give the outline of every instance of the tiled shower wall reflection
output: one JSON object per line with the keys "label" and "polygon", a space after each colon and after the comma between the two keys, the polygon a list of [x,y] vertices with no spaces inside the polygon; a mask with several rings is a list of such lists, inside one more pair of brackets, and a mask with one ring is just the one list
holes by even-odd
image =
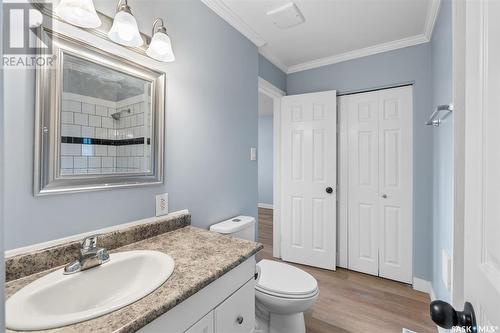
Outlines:
{"label": "tiled shower wall reflection", "polygon": [[[61,124],[61,175],[88,174],[101,174],[127,172],[143,172],[150,169],[151,146],[149,141],[151,128],[150,121],[150,106],[147,95],[140,95],[117,102],[110,101],[69,93],[63,93]],[[119,119],[113,119],[112,114],[120,112]]]}

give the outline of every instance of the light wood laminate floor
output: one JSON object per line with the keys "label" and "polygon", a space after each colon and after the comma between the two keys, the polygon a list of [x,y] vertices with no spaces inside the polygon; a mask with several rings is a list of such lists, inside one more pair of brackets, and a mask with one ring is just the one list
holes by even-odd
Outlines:
{"label": "light wood laminate floor", "polygon": [[[429,315],[429,306],[430,300],[427,294],[413,290],[411,286],[401,283],[340,268],[336,272],[302,265],[295,265],[313,275],[319,281],[320,295],[316,303],[305,315],[307,333],[341,333],[350,332],[355,333],[394,332],[401,333],[403,328],[422,333],[427,332],[437,333],[436,327],[431,321]],[[259,208],[259,241],[264,244],[264,249],[260,252],[259,257],[276,260],[272,255],[272,210]]]}

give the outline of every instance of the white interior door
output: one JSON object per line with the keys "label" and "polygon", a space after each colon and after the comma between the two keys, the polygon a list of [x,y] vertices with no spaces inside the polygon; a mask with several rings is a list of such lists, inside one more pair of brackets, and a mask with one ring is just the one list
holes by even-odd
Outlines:
{"label": "white interior door", "polygon": [[349,161],[348,210],[348,267],[353,270],[384,277],[408,283],[412,281],[412,131],[412,87],[408,86],[346,96],[348,108],[348,156]]}
{"label": "white interior door", "polygon": [[379,191],[380,195],[379,220],[379,276],[407,283],[412,283],[412,165],[412,146],[411,142],[412,132],[412,86],[398,88],[379,91]]}
{"label": "white interior door", "polygon": [[379,260],[378,256],[379,200],[379,167],[378,154],[379,138],[378,111],[379,107],[378,92],[371,92],[347,96],[348,100],[349,165],[348,214],[348,235],[349,260],[348,265],[350,269],[373,275],[378,275]]}
{"label": "white interior door", "polygon": [[282,98],[281,119],[281,227],[282,233],[281,254],[283,260],[334,270],[336,265],[336,105],[336,91],[330,91],[308,94],[286,96]]}
{"label": "white interior door", "polygon": [[465,164],[464,275],[464,292],[465,300],[473,304],[479,326],[490,326],[478,332],[497,332],[500,326],[500,166],[500,111],[500,40],[497,35],[500,30],[500,2],[496,1],[466,2],[466,67]]}

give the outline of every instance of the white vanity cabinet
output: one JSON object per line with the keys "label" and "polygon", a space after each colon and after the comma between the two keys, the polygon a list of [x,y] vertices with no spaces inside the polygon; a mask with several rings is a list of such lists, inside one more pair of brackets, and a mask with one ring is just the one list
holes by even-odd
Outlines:
{"label": "white vanity cabinet", "polygon": [[254,332],[255,322],[255,259],[252,257],[225,274],[221,277],[202,289],[138,331],[142,333],[249,333]]}
{"label": "white vanity cabinet", "polygon": [[187,330],[185,333],[214,333],[214,311],[212,310],[206,315]]}
{"label": "white vanity cabinet", "polygon": [[246,333],[254,331],[255,325],[255,282],[253,278],[221,304],[214,310],[214,322],[215,332],[226,333]]}
{"label": "white vanity cabinet", "polygon": [[250,280],[242,287],[213,310],[206,315],[187,330],[186,333],[248,333],[253,331],[255,324],[255,306],[254,301],[250,301],[255,295],[253,280]]}

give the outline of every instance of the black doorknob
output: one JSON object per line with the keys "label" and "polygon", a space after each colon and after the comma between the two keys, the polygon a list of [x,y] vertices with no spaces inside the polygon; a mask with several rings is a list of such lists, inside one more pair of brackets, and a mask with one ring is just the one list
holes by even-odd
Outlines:
{"label": "black doorknob", "polygon": [[474,310],[472,304],[468,302],[465,303],[463,311],[457,311],[449,304],[441,300],[437,300],[430,303],[430,314],[433,321],[439,326],[446,329],[450,329],[455,326],[461,327],[465,329],[465,332],[477,333],[477,325]]}
{"label": "black doorknob", "polygon": [[326,189],[326,193],[330,194],[333,193],[333,188],[331,187],[327,187]]}

